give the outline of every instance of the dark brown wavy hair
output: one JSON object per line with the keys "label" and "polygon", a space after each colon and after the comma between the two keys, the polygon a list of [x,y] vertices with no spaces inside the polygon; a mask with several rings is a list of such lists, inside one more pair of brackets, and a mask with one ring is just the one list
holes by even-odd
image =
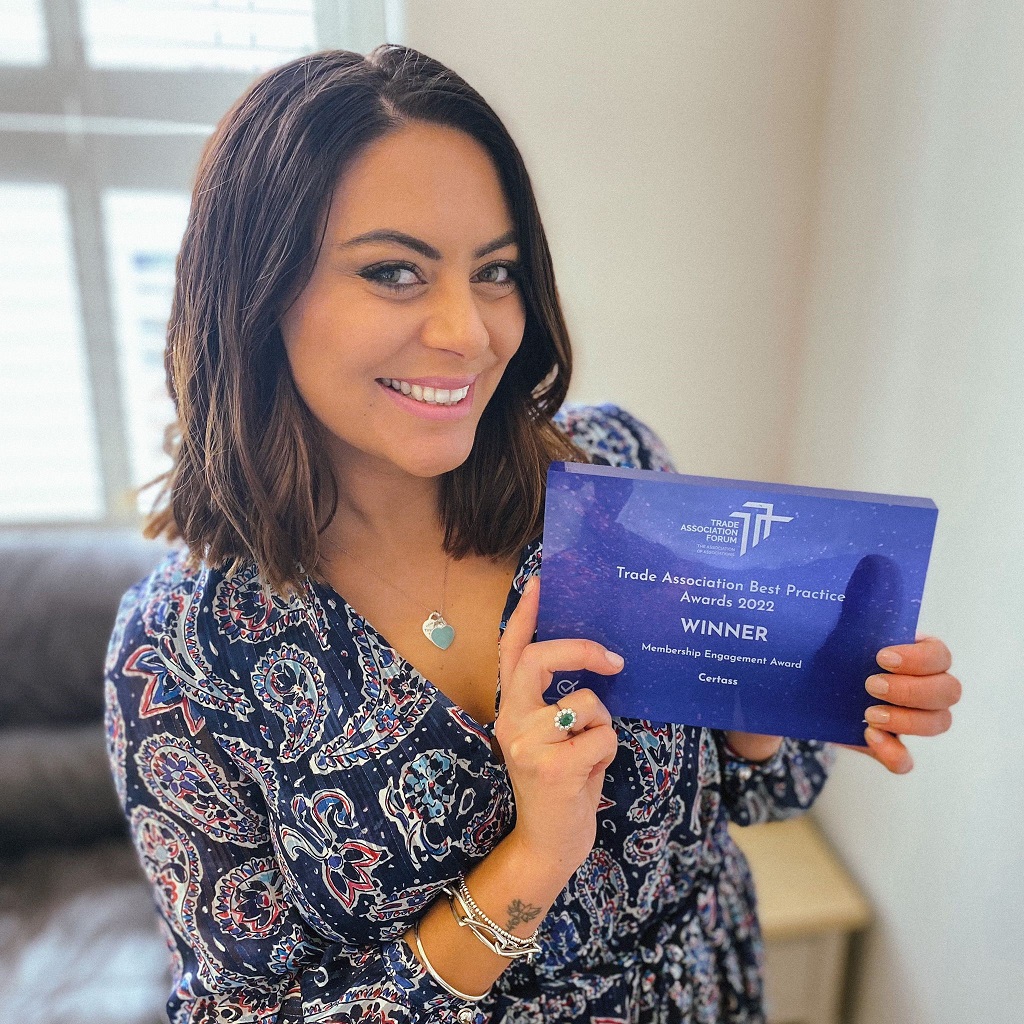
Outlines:
{"label": "dark brown wavy hair", "polygon": [[471,453],[464,463],[441,477],[438,513],[446,552],[457,558],[471,553],[510,558],[541,532],[547,467],[553,460],[588,461],[551,420],[567,394],[572,364],[569,336],[560,307],[550,255],[530,180],[518,149],[497,115],[476,91],[446,66],[411,48],[385,43],[366,55],[344,50],[324,51],[292,61],[260,77],[223,117],[205,148],[197,172],[188,221],[179,255],[165,354],[166,381],[178,415],[165,436],[173,466],[139,490],[162,485],[142,529],[145,537],[184,541],[193,569],[201,562],[233,571],[253,559],[267,585],[291,595],[300,589],[302,572],[319,566],[319,536],[336,514],[339,494],[318,423],[298,393],[285,354],[278,322],[308,281],[317,260],[333,189],[348,166],[373,142],[415,121],[453,127],[475,138],[490,153],[512,213],[523,268],[519,281],[526,314],[524,335],[480,421]]}

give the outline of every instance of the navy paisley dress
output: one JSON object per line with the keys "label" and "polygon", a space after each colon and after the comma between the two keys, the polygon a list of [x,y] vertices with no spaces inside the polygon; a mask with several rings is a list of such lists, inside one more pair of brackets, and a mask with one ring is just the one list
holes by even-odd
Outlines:
{"label": "navy paisley dress", "polygon": [[[303,595],[288,602],[264,589],[253,564],[237,572],[187,569],[174,548],[152,574],[125,592],[110,641],[105,672],[108,753],[135,847],[150,881],[173,962],[174,983],[167,1006],[171,1021],[300,1021],[405,1024],[417,1022],[636,1024],[751,1024],[762,1021],[762,952],[749,867],[727,833],[728,820],[745,824],[797,814],[813,803],[835,755],[827,744],[787,739],[771,761],[757,766],[732,758],[714,730],[616,717],[620,751],[607,772],[595,846],[539,925],[540,957],[511,962],[482,1003],[462,1001],[437,985],[400,937],[448,884],[486,855],[516,823],[508,771],[491,750],[492,726],[475,721],[407,663],[330,587],[305,577]],[[651,429],[615,405],[565,405],[555,421],[594,462],[654,469],[673,469],[667,450]],[[542,546],[538,539],[524,548],[499,629],[499,636],[529,577],[541,570]]]}

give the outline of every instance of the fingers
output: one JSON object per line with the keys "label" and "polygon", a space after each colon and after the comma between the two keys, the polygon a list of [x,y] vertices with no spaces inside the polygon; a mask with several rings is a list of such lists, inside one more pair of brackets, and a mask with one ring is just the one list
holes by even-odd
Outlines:
{"label": "fingers", "polygon": [[869,727],[865,732],[865,739],[870,738],[870,745],[859,746],[848,744],[838,744],[850,750],[871,757],[896,774],[905,774],[913,769],[913,760],[906,748],[896,736]]}
{"label": "fingers", "polygon": [[540,735],[550,737],[550,742],[565,743],[566,734],[555,725],[555,716],[559,705],[562,709],[571,708],[576,714],[576,720],[569,735],[571,739],[588,730],[601,726],[612,726],[612,718],[606,707],[593,690],[586,688],[579,688],[560,700],[558,706],[551,704],[532,712],[537,718]]}
{"label": "fingers", "polygon": [[[562,706],[571,708],[577,713],[577,719],[568,735],[555,725],[556,705],[546,705],[531,712],[528,727],[508,736],[501,746],[505,749],[506,761],[520,767],[532,765],[534,770],[542,770],[545,765],[559,777],[570,762],[578,773],[587,776],[599,761],[605,767],[613,761],[618,748],[618,736],[608,711],[592,690],[581,689],[573,692]],[[499,717],[496,732],[506,732],[512,728]],[[554,761],[548,756],[555,753]]]}
{"label": "fingers", "polygon": [[592,777],[597,771],[602,771],[611,765],[615,758],[618,750],[618,737],[614,727],[609,724],[589,729],[582,733],[561,741],[559,745],[565,748],[556,752],[559,757],[567,756],[574,759],[575,763],[587,771],[588,777]]}
{"label": "fingers", "polygon": [[949,708],[960,700],[963,691],[960,681],[948,671],[953,661],[948,648],[939,638],[918,634],[915,644],[890,646],[879,651],[876,660],[881,667],[890,671],[869,676],[865,684],[866,690],[872,695],[888,701],[890,705],[879,705],[866,708],[865,719],[868,723],[864,733],[867,746],[857,749],[870,755],[894,773],[903,774],[913,769],[913,760],[905,745],[899,740],[899,735],[935,736],[949,730],[952,718]]}
{"label": "fingers", "polygon": [[585,670],[604,675],[612,675],[621,670],[622,660],[613,663],[609,658],[609,652],[598,642],[581,639],[559,639],[531,643],[522,653],[508,684],[502,676],[502,704],[508,699],[508,705],[515,713],[526,714],[536,709],[548,706],[543,696],[556,672]]}
{"label": "fingers", "polygon": [[864,733],[867,744],[866,752],[880,762],[890,771],[896,774],[904,774],[913,769],[913,760],[908,750],[898,737],[869,725]]}
{"label": "fingers", "polygon": [[549,797],[565,787],[567,780],[573,780],[569,787],[575,789],[593,778],[595,774],[607,768],[615,759],[618,749],[618,736],[613,726],[601,725],[564,739],[552,746],[547,745],[534,749],[532,756],[519,762],[520,767]]}
{"label": "fingers", "polygon": [[517,715],[523,715],[548,706],[543,696],[556,672],[585,670],[604,675],[612,675],[621,670],[624,661],[617,655],[611,655],[601,643],[584,639],[560,639],[531,642],[536,627],[539,587],[532,577],[507,624],[499,648],[499,661],[501,680],[502,707]]}
{"label": "fingers", "polygon": [[929,710],[940,710],[947,709],[959,701],[962,693],[961,684],[956,677],[946,672],[940,674],[919,676],[883,673],[868,677],[865,684],[867,692],[892,704],[910,708]]}
{"label": "fingers", "polygon": [[588,670],[603,675],[617,674],[623,666],[623,659],[597,642],[580,638],[541,641],[533,643],[524,651],[520,661],[521,670],[546,676],[546,680],[539,693],[543,694],[552,675],[560,671]]}
{"label": "fingers", "polygon": [[508,620],[499,643],[499,669],[504,700],[506,678],[510,679],[517,666],[523,651],[529,645],[536,630],[537,612],[539,601],[539,576],[533,576],[528,580],[518,603]]}
{"label": "fingers", "polygon": [[907,675],[929,675],[947,673],[952,663],[952,658],[948,647],[939,638],[920,635],[914,644],[892,646],[880,650],[876,658],[879,665],[885,669]]}
{"label": "fingers", "polygon": [[865,718],[869,724],[881,727],[892,733],[926,736],[935,736],[949,730],[952,720],[952,714],[947,710],[917,710],[908,708],[879,705],[867,708]]}

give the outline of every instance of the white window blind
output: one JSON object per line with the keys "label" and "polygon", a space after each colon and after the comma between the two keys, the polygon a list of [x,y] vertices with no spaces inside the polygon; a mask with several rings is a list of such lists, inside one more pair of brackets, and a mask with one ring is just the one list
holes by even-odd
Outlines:
{"label": "white window blind", "polygon": [[70,518],[101,518],[104,510],[93,414],[89,397],[65,190],[54,185],[0,184],[0,461],[0,514],[4,519],[49,521]]}
{"label": "white window blind", "polygon": [[46,37],[40,0],[4,0],[0,14],[0,64],[23,65],[42,65],[47,59]]}
{"label": "white window blind", "polygon": [[88,62],[95,67],[110,68],[194,69],[199,68],[261,72],[315,49],[313,0],[146,0],[82,0],[82,27]]}
{"label": "white window blind", "polygon": [[[162,451],[164,428],[174,417],[173,406],[166,387],[163,359],[167,323],[173,294],[175,261],[189,209],[189,194],[143,191],[111,190],[104,197],[104,218],[114,301],[113,312],[117,335],[122,394],[126,415],[133,486],[139,486],[167,468],[170,460]],[[151,495],[142,495],[140,511],[148,506]]]}

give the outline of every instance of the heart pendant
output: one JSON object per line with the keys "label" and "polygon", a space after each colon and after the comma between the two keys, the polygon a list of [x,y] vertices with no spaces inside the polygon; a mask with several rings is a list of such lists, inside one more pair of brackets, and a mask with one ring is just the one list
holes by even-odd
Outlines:
{"label": "heart pendant", "polygon": [[442,650],[447,650],[454,640],[455,632],[452,626],[446,622],[439,612],[433,612],[424,622],[422,626],[424,634],[435,646]]}

